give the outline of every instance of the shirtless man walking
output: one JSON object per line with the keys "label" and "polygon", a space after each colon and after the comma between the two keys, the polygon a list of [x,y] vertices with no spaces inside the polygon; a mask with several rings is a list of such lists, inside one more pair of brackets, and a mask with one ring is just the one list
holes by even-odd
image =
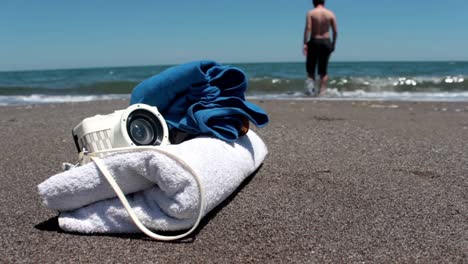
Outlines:
{"label": "shirtless man walking", "polygon": [[[328,78],[327,71],[330,55],[335,49],[337,37],[337,24],[335,14],[324,7],[325,3],[325,0],[312,0],[315,8],[307,12],[303,41],[304,45],[303,49],[303,53],[306,57],[306,69],[308,74],[308,78],[306,82],[306,92],[311,95],[314,95],[315,71],[317,66],[319,67],[317,71],[320,77],[320,96],[325,94]],[[330,40],[330,28],[332,29],[333,35],[333,41]]]}

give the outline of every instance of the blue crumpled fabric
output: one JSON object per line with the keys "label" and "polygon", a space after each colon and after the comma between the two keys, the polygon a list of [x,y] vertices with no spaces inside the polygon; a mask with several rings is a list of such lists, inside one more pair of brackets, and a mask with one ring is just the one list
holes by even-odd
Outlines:
{"label": "blue crumpled fabric", "polygon": [[176,128],[192,135],[208,134],[229,142],[235,141],[239,136],[239,132],[242,126],[244,117],[258,127],[264,127],[269,121],[267,113],[256,105],[245,100],[244,93],[247,89],[248,81],[244,72],[238,68],[222,65],[212,61],[196,61],[169,68],[162,72],[143,81],[132,90],[130,104],[142,103],[155,106],[165,119],[170,129]]}

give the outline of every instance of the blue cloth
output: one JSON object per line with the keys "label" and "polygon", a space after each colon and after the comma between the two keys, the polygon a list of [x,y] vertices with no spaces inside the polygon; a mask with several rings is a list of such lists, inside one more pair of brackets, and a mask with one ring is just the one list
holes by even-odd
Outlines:
{"label": "blue cloth", "polygon": [[208,134],[229,142],[235,141],[239,136],[239,132],[242,127],[243,119],[246,118],[258,127],[264,127],[268,122],[268,116],[266,112],[256,105],[245,100],[244,94],[248,84],[246,76],[242,70],[234,67],[221,65],[213,61],[197,61],[172,67],[160,73],[145,80],[133,89],[131,96],[130,104],[142,103],[155,106],[164,117],[170,128],[176,128],[193,135]]}

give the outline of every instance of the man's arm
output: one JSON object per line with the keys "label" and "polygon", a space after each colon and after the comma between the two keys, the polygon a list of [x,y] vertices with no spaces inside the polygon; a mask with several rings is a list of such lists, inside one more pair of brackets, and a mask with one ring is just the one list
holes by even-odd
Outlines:
{"label": "man's arm", "polygon": [[336,43],[338,35],[337,24],[336,18],[334,14],[333,13],[331,24],[333,36],[332,45],[334,51],[335,49]]}
{"label": "man's arm", "polygon": [[306,20],[304,32],[303,39],[303,53],[306,57],[307,56],[307,52],[308,46],[307,48],[307,43],[310,37],[312,29],[312,21],[308,11],[306,16]]}

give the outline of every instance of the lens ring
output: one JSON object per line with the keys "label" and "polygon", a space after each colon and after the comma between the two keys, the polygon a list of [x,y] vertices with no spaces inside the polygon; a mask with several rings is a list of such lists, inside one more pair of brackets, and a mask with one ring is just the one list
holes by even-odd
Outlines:
{"label": "lens ring", "polygon": [[129,136],[131,141],[137,146],[144,145],[160,145],[163,140],[164,136],[164,132],[163,125],[159,119],[151,112],[147,110],[143,109],[137,109],[129,114],[127,120],[126,124],[127,132]]}
{"label": "lens ring", "polygon": [[140,118],[131,121],[129,131],[132,139],[133,138],[136,142],[136,144],[141,145],[150,145],[153,141],[155,134],[153,129],[151,125],[147,120]]}

